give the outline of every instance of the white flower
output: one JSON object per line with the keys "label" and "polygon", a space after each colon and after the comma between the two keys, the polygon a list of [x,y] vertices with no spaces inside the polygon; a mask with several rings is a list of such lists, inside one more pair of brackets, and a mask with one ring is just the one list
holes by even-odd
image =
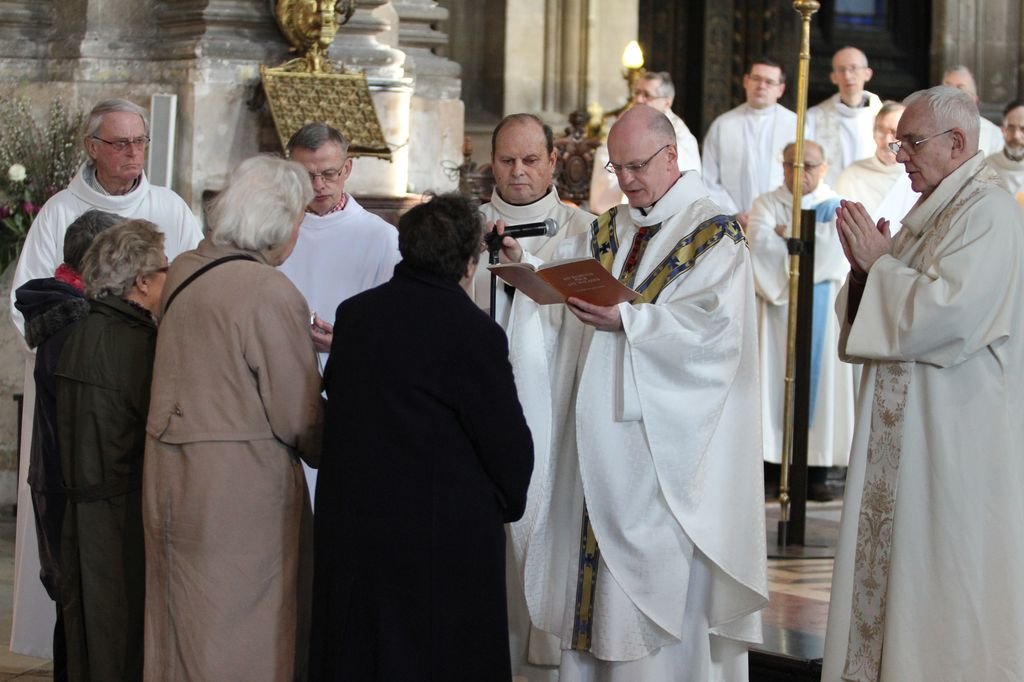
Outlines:
{"label": "white flower", "polygon": [[8,171],[8,179],[13,182],[23,182],[26,178],[27,175],[25,167],[21,164],[16,163],[11,165]]}

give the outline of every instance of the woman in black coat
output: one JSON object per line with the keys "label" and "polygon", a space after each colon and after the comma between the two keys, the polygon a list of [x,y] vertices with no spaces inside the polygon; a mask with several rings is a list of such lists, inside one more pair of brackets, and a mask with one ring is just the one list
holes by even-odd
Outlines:
{"label": "woman in black coat", "polygon": [[471,280],[481,242],[480,218],[465,199],[446,194],[410,210],[399,222],[399,244],[403,259],[390,282],[349,299],[339,306],[331,355],[324,376],[328,399],[328,417],[316,494],[314,610],[311,680],[408,681],[507,680],[511,679],[505,593],[505,524],[522,516],[533,460],[532,442],[517,398],[504,332],[474,305],[459,283]]}

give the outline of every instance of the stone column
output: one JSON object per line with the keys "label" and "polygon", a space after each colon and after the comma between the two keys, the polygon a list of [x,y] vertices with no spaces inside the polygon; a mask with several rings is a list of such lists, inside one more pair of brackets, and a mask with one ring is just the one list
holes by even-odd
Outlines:
{"label": "stone column", "polygon": [[460,97],[461,86],[459,65],[434,53],[433,50],[447,46],[449,36],[433,27],[448,18],[448,11],[432,0],[392,0],[392,5],[399,19],[398,46],[407,54],[406,71],[414,80],[411,111],[409,153],[410,159],[408,186],[409,192],[420,193],[427,190],[448,191],[456,189],[458,181],[448,170],[462,163],[461,153],[464,125],[464,107]]}

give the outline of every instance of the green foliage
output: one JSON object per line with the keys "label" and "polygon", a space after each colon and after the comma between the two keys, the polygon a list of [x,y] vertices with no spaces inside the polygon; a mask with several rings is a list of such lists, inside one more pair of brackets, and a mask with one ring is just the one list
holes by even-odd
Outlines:
{"label": "green foliage", "polygon": [[42,205],[54,194],[67,186],[84,159],[81,137],[85,114],[58,97],[51,102],[47,116],[42,118],[35,116],[27,97],[0,98],[0,272],[17,259],[31,224]]}

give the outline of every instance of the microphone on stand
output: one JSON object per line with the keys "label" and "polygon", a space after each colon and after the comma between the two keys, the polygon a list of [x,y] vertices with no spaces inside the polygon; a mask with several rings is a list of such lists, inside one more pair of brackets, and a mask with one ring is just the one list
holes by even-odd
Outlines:
{"label": "microphone on stand", "polygon": [[518,239],[533,236],[553,236],[558,233],[559,225],[555,219],[549,218],[543,221],[505,227],[503,235],[499,235],[494,227],[484,238],[489,251],[495,252],[501,248],[501,242],[504,236],[508,236]]}

